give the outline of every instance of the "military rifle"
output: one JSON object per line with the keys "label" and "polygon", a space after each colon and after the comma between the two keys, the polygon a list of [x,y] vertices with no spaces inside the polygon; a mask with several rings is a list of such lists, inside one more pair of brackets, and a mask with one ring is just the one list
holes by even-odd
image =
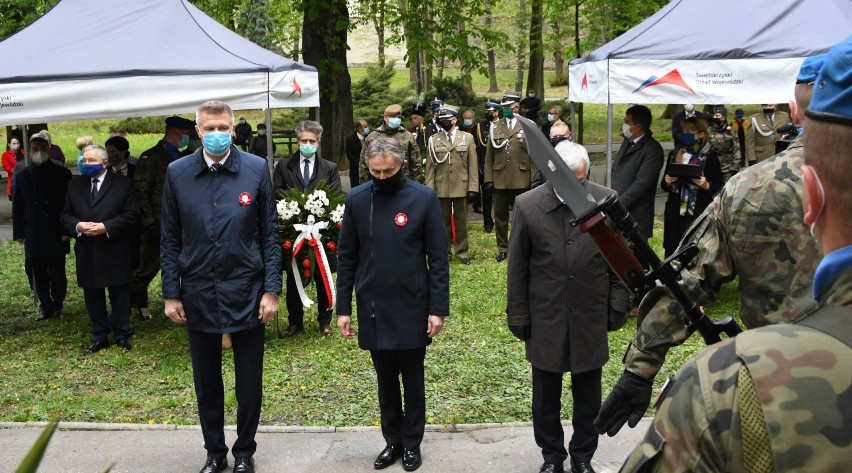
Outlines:
{"label": "military rifle", "polygon": [[[564,200],[575,216],[571,223],[590,236],[607,263],[636,297],[643,295],[659,281],[682,306],[685,314],[684,320],[688,335],[697,330],[708,345],[720,342],[722,332],[729,337],[735,337],[742,330],[730,316],[716,322],[710,320],[688,296],[680,284],[682,268],[687,268],[698,253],[698,247],[693,243],[687,244],[662,262],[640,232],[638,224],[615,195],[610,195],[598,202],[592,198],[534,123],[526,118],[515,115],[521,125],[527,140],[528,151],[536,165]],[[611,219],[625,239],[632,244],[632,250],[614,230],[605,224],[607,216]]]}

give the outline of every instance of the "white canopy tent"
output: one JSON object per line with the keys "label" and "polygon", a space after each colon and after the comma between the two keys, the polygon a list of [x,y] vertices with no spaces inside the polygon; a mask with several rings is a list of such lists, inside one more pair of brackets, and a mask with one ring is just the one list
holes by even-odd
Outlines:
{"label": "white canopy tent", "polygon": [[668,5],[632,29],[583,58],[569,62],[569,97],[572,102],[608,104],[607,183],[612,154],[612,103],[668,104],[675,103],[722,104],[785,103],[791,98],[795,77],[804,58],[825,52],[852,32],[852,0],[716,0],[710,3],[700,0],[672,0]]}
{"label": "white canopy tent", "polygon": [[0,124],[23,124],[91,119],[193,113],[200,103],[213,99],[225,101],[234,109],[266,109],[269,123],[272,108],[319,107],[319,89],[316,69],[275,54],[239,36],[209,17],[185,0],[61,0],[57,5],[31,25],[0,43],[0,55],[7,66],[0,74]]}

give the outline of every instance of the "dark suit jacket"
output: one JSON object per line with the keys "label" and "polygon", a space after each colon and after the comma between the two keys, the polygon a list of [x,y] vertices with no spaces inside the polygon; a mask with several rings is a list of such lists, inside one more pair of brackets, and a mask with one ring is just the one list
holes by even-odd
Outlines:
{"label": "dark suit jacket", "polygon": [[653,232],[654,210],[655,197],[659,176],[664,163],[664,155],[662,147],[653,137],[649,130],[636,145],[630,147],[630,139],[625,139],[620,148],[612,167],[613,188],[619,195],[620,200],[637,222],[643,236],[647,239],[651,238]]}
{"label": "dark suit jacket", "polygon": [[[276,165],[273,176],[273,185],[277,201],[280,197],[278,193],[282,190],[286,192],[291,188],[295,188],[302,191],[306,190],[302,178],[303,173],[300,164],[300,154],[297,150],[290,158],[280,160]],[[339,174],[338,167],[336,163],[321,158],[318,151],[315,157],[315,162],[314,169],[309,184],[309,190],[314,190],[320,180],[325,180],[329,188],[342,191]]]}
{"label": "dark suit jacket", "polygon": [[[129,284],[133,276],[133,263],[132,259],[134,240],[140,216],[135,187],[130,178],[109,171],[103,175],[104,180],[94,201],[91,195],[92,179],[85,176],[78,177],[69,184],[61,219],[64,231],[67,235],[75,237],[76,272],[78,285],[85,288],[99,288]],[[79,235],[76,226],[80,221],[89,222],[101,222],[106,226],[107,235],[93,236]]]}
{"label": "dark suit jacket", "polygon": [[356,187],[359,183],[359,160],[363,145],[362,140],[358,137],[357,132],[346,138],[345,146],[346,154],[349,161],[349,175],[351,187],[352,188]]}
{"label": "dark suit jacket", "polygon": [[64,206],[66,190],[73,174],[67,169],[49,161],[39,166],[31,165],[22,168],[14,174],[13,189],[13,238],[16,240],[25,239],[25,258],[62,256],[69,252],[68,242],[61,239],[63,234],[60,222],[60,214]]}

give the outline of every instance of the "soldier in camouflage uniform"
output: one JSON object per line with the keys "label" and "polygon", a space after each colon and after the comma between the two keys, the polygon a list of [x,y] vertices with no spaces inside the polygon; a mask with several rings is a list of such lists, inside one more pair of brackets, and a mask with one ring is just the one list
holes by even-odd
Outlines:
{"label": "soldier in camouflage uniform", "polygon": [[[740,320],[748,329],[793,320],[815,307],[810,290],[815,269],[821,257],[820,249],[802,221],[802,190],[803,136],[798,136],[787,150],[734,176],[687,231],[680,246],[693,241],[699,248],[695,267],[682,273],[682,287],[690,298],[702,307],[711,304],[718,295],[722,285],[739,276]],[[644,296],[639,308],[637,334],[624,355],[625,372],[603,404],[595,425],[600,433],[616,434],[626,421],[631,428],[641,419],[650,401],[653,380],[660,369],[670,348],[682,344],[690,334],[685,331],[683,307],[660,285]],[[815,77],[821,55],[808,60],[799,75],[802,82],[795,87],[794,115],[798,123],[804,114],[797,112],[807,107],[813,87],[804,81],[808,77]]]}
{"label": "soldier in camouflage uniform", "polygon": [[723,106],[716,106],[714,112],[709,129],[711,147],[716,153],[720,163],[723,178],[723,182],[727,182],[730,178],[740,170],[740,150],[738,138],[733,135],[731,126],[727,119],[727,109]]}
{"label": "soldier in camouflage uniform", "polygon": [[366,161],[366,153],[369,143],[380,137],[389,137],[395,139],[405,151],[405,158],[404,171],[407,177],[417,182],[423,183],[422,170],[422,163],[420,149],[415,139],[409,131],[401,125],[402,109],[398,103],[387,106],[383,116],[384,123],[365,138],[359,162],[359,182],[364,183],[370,180],[369,170]]}
{"label": "soldier in camouflage uniform", "polygon": [[643,442],[633,452],[621,470],[630,472],[709,471],[748,472],[762,471],[848,472],[852,449],[852,331],[849,323],[852,313],[852,190],[846,181],[852,167],[846,144],[852,141],[852,41],[852,35],[827,53],[807,115],[806,148],[802,169],[804,220],[827,253],[815,272],[813,291],[819,307],[791,324],[781,324],[749,331],[706,349],[687,363],[667,384],[660,397],[658,413]]}
{"label": "soldier in camouflage uniform", "polygon": [[135,272],[131,285],[131,307],[136,308],[141,316],[146,319],[152,318],[148,306],[148,286],[160,269],[160,221],[161,203],[167,168],[170,163],[179,157],[179,148],[187,146],[195,125],[194,121],[184,118],[175,116],[165,119],[166,130],[164,137],[152,148],[142,153],[137,162],[134,178],[141,214],[142,233],[139,265]]}

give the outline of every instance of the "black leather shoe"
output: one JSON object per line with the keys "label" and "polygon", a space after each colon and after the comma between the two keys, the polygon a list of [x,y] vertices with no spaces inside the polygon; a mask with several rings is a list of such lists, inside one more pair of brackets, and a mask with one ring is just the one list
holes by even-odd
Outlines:
{"label": "black leather shoe", "polygon": [[468,258],[460,258],[461,263],[465,265],[470,265],[471,263],[470,259]]}
{"label": "black leather shoe", "polygon": [[101,350],[109,347],[109,343],[108,339],[104,338],[90,344],[90,345],[86,347],[85,352],[88,354],[93,354]]}
{"label": "black leather shoe", "polygon": [[401,458],[403,450],[401,445],[387,445],[377,457],[374,462],[374,469],[384,469],[395,463],[397,459]]}
{"label": "black leather shoe", "polygon": [[418,469],[422,464],[422,458],[419,449],[414,450],[408,449],[404,449],[402,457],[402,463],[404,470],[409,471],[413,471]]}
{"label": "black leather shoe", "polygon": [[508,255],[508,253],[506,252],[499,252],[497,258],[496,256],[496,261],[499,262],[500,262],[507,259]]}
{"label": "black leather shoe", "polygon": [[491,233],[493,230],[493,225],[486,225],[488,224],[484,225],[484,232],[487,233]]}
{"label": "black leather shoe", "polygon": [[131,351],[132,349],[132,345],[129,340],[125,339],[119,339],[121,340],[116,340],[115,344],[123,350],[127,352]]}
{"label": "black leather shoe", "polygon": [[282,332],[281,331],[280,337],[288,337],[292,336],[298,332],[300,332],[304,330],[303,325],[299,324],[298,325],[294,324],[293,325],[289,325],[287,329]]}
{"label": "black leather shoe", "polygon": [[540,469],[540,473],[564,473],[563,465],[561,464],[548,463],[546,462],[542,464]]}
{"label": "black leather shoe", "polygon": [[235,461],[233,471],[235,473],[255,473],[254,465],[252,457],[235,457]]}
{"label": "black leather shoe", "polygon": [[54,309],[53,316],[57,318],[62,318],[64,314],[64,312],[63,307],[55,307]]}
{"label": "black leather shoe", "polygon": [[204,466],[200,471],[200,473],[218,473],[223,470],[227,468],[228,464],[226,457],[217,458],[213,457],[208,457]]}
{"label": "black leather shoe", "polygon": [[590,464],[586,462],[577,462],[572,458],[570,463],[571,465],[571,473],[596,473]]}
{"label": "black leather shoe", "polygon": [[330,326],[330,324],[321,324],[319,328],[319,331],[323,336],[328,337],[333,335],[334,333]]}
{"label": "black leather shoe", "polygon": [[38,321],[43,321],[48,319],[52,317],[53,316],[53,312],[40,310],[38,315],[35,320]]}

